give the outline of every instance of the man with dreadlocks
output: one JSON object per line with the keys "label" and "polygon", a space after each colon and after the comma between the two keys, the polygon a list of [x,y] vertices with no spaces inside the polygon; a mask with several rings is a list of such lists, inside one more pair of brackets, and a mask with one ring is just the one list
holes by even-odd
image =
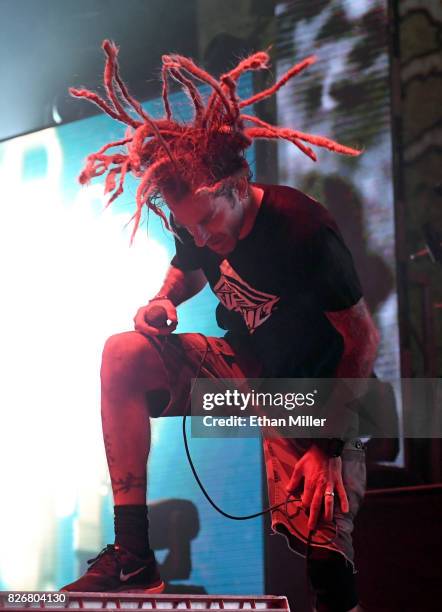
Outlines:
{"label": "man with dreadlocks", "polygon": [[[110,591],[140,589],[150,593],[161,592],[163,587],[149,543],[146,501],[146,467],[149,449],[149,417],[180,415],[186,411],[192,376],[228,378],[285,377],[368,377],[372,370],[379,336],[367,310],[350,255],[330,214],[320,204],[293,188],[252,183],[244,152],[254,139],[286,139],[315,161],[311,144],[350,156],[360,153],[329,139],[271,125],[243,112],[245,108],[269,96],[316,59],[311,56],[288,71],[275,85],[247,99],[238,98],[237,82],[243,72],[268,68],[269,55],[256,52],[217,80],[186,58],[176,55],[164,56],[162,70],[165,117],[153,120],[128,91],[119,74],[116,46],[108,40],[102,44],[107,57],[104,80],[108,101],[87,90],[70,90],[74,96],[90,99],[111,116],[129,127],[124,139],[108,144],[89,157],[80,178],[81,184],[107,172],[105,192],[113,191],[111,202],[122,193],[127,171],[139,178],[133,234],[138,229],[144,205],[159,215],[175,237],[176,251],[160,292],[135,314],[135,331],[118,334],[106,341],[101,371],[103,433],[115,505],[115,544],[107,546],[91,564],[85,575],[63,589],[73,591]],[[330,439],[310,442],[271,437],[264,442],[270,504],[280,506],[272,512],[272,527],[285,535],[292,550],[308,555],[308,572],[316,597],[316,610],[357,610],[351,535],[353,519],[364,493],[365,468],[361,443],[350,440]],[[177,324],[176,307],[199,292],[208,283],[218,298],[217,322],[228,333],[222,338],[206,338],[200,334],[173,334]],[[178,81],[194,106],[194,118],[189,124],[175,120],[168,100],[168,79]],[[211,93],[205,100],[195,83],[210,85]],[[171,214],[167,219],[159,203],[166,202]],[[288,493],[301,489],[302,497],[288,498]],[[156,319],[158,312],[165,313],[162,322]]]}

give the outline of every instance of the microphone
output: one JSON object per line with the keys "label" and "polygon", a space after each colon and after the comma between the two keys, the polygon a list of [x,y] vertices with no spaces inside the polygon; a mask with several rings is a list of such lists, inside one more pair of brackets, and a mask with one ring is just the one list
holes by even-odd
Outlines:
{"label": "microphone", "polygon": [[151,326],[159,329],[160,328],[167,327],[168,323],[168,318],[167,313],[164,307],[157,305],[153,305],[145,315],[145,321]]}

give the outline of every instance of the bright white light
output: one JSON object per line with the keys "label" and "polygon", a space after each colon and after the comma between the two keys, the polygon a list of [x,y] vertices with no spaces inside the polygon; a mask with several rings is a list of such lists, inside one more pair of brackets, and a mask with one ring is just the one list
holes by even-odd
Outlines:
{"label": "bright white light", "polygon": [[351,0],[347,0],[344,3],[344,9],[346,13],[348,18],[353,20],[357,19],[361,17],[371,9],[374,3],[370,0],[357,0],[359,1]]}
{"label": "bright white light", "polygon": [[[0,364],[2,383],[0,392],[2,444],[0,450],[0,485],[8,499],[0,506],[0,575],[9,589],[35,589],[39,574],[39,562],[51,547],[55,517],[70,516],[78,506],[82,519],[92,497],[99,497],[106,472],[99,414],[99,369],[102,344],[110,334],[133,328],[132,319],[137,309],[158,289],[168,263],[166,250],[139,231],[133,247],[129,247],[130,228],[122,229],[127,219],[108,210],[97,216],[94,205],[103,203],[99,185],[80,191],[73,203],[63,202],[61,188],[62,150],[55,131],[51,129],[16,139],[5,145],[0,177],[2,188],[2,222],[0,226],[2,300],[0,318],[1,345]],[[23,182],[22,174],[24,154],[34,147],[44,147],[49,161],[46,176]]]}

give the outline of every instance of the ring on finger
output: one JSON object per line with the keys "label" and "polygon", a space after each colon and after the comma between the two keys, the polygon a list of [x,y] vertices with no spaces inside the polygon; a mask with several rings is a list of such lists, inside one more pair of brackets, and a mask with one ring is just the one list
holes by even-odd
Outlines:
{"label": "ring on finger", "polygon": [[335,495],[333,491],[326,491],[324,494],[324,496],[330,496],[334,497],[334,495]]}

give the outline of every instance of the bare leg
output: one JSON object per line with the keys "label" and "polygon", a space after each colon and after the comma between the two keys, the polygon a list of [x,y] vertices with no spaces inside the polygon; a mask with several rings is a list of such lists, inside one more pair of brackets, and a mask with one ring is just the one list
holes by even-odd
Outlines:
{"label": "bare leg", "polygon": [[146,392],[160,388],[167,388],[167,379],[158,353],[147,338],[137,332],[127,332],[110,337],[104,347],[101,372],[102,398],[101,410],[104,441],[115,505],[146,504],[146,482],[147,460],[150,447],[150,432],[149,409],[146,399]]}

